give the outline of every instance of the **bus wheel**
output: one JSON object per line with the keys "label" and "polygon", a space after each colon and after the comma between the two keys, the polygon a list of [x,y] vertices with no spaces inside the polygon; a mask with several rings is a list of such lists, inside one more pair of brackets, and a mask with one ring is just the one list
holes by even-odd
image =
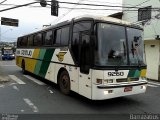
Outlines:
{"label": "bus wheel", "polygon": [[70,80],[69,75],[67,71],[62,71],[64,72],[61,72],[59,80],[59,85],[61,92],[67,95],[70,93]]}
{"label": "bus wheel", "polygon": [[22,63],[22,73],[25,74],[26,74],[25,66],[25,62],[23,60]]}

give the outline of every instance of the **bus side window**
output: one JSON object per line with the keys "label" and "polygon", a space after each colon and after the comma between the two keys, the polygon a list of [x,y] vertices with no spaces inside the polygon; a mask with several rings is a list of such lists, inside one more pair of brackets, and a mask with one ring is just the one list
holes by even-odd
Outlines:
{"label": "bus side window", "polygon": [[24,46],[23,47],[27,46],[28,40],[28,36],[27,38],[26,36],[22,38],[20,44],[20,46]]}
{"label": "bus side window", "polygon": [[18,38],[17,43],[17,47],[20,47],[21,45],[21,39],[23,38]]}
{"label": "bus side window", "polygon": [[90,30],[91,28],[91,22],[89,21],[81,21],[83,22],[78,22],[74,24],[73,29],[73,34],[71,44],[71,49],[74,57],[76,61],[77,64],[79,61],[79,57],[80,59],[79,55],[80,57],[80,39],[79,41],[80,37],[80,33],[83,31]]}
{"label": "bus side window", "polygon": [[60,45],[61,35],[61,29],[57,29],[59,30],[55,30],[55,45]]}
{"label": "bus side window", "polygon": [[39,33],[35,35],[34,40],[34,46],[41,46],[42,44],[42,35],[43,34]]}
{"label": "bus side window", "polygon": [[63,29],[62,27],[61,36],[61,45],[63,46],[68,45],[69,39],[69,27],[64,27]]}
{"label": "bus side window", "polygon": [[71,47],[76,61],[77,63],[79,59],[79,33],[73,33],[72,42],[72,43]]}
{"label": "bus side window", "polygon": [[83,21],[81,22],[75,23],[73,28],[73,32],[77,32],[84,31],[91,29],[91,22],[89,21]]}
{"label": "bus side window", "polygon": [[52,37],[53,39],[52,35],[53,35],[51,30],[44,33],[44,45],[51,46],[52,44]]}
{"label": "bus side window", "polygon": [[28,37],[28,44],[29,48],[31,46],[33,46],[33,35],[32,35]]}

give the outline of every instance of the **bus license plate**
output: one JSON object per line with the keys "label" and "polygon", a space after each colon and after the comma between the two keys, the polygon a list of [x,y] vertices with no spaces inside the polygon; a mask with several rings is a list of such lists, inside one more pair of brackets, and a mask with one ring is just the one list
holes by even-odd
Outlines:
{"label": "bus license plate", "polygon": [[124,90],[124,92],[127,92],[132,91],[132,87],[125,87]]}

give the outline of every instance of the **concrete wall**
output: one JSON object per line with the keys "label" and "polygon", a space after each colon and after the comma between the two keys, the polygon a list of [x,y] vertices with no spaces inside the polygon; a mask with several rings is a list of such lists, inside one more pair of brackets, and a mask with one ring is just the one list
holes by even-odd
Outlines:
{"label": "concrete wall", "polygon": [[160,54],[159,56],[160,52],[160,41],[156,40],[152,40],[148,41],[145,41],[145,52],[146,52],[145,56],[147,67],[147,75],[146,73],[147,78],[151,79],[158,80],[159,74],[159,66]]}
{"label": "concrete wall", "polygon": [[[151,15],[153,19],[152,19],[145,24],[144,27],[144,40],[152,40],[150,39],[154,40],[156,35],[160,35],[160,20],[159,20],[154,17],[158,14],[160,14],[160,12],[156,11],[152,11]],[[141,8],[149,6],[152,6],[152,8],[158,7],[159,9],[160,5],[160,0],[151,0],[147,2],[144,2],[147,0],[123,0],[123,6],[129,6],[136,7],[134,6]],[[138,11],[136,8],[137,11],[123,11],[124,14],[123,15],[122,19],[125,20],[132,22],[136,22],[137,24],[138,20]],[[128,9],[126,10],[136,10],[134,9],[130,9],[132,8]]]}

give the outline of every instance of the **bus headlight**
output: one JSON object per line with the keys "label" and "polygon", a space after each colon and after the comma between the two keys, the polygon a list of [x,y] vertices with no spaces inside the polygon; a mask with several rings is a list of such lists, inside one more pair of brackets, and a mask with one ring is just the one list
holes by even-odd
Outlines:
{"label": "bus headlight", "polygon": [[104,82],[104,84],[113,83],[113,79],[105,79]]}
{"label": "bus headlight", "polygon": [[16,55],[12,54],[14,55],[10,55],[14,57]]}
{"label": "bus headlight", "polygon": [[106,95],[114,92],[112,91],[114,90],[105,90],[104,93],[104,95]]}
{"label": "bus headlight", "polygon": [[147,86],[143,85],[142,84],[141,89],[146,89],[146,87]]}

